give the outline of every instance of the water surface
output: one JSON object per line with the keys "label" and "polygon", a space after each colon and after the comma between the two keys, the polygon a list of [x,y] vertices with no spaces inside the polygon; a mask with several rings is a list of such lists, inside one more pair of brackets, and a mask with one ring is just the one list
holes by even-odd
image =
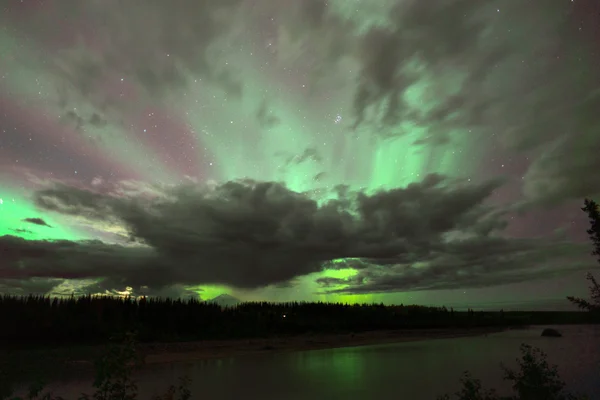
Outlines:
{"label": "water surface", "polygon": [[[544,349],[551,364],[558,364],[561,376],[571,389],[583,391],[600,400],[600,326],[563,326],[557,327],[565,336],[561,338],[540,338],[542,327],[503,332],[477,337],[448,339],[285,353],[271,353],[214,360],[148,366],[137,375],[142,400],[165,391],[169,384],[176,383],[179,376],[187,375],[192,378],[191,390],[195,399],[320,400],[408,399],[413,400],[433,400],[439,395],[456,391],[463,371],[468,370],[483,381],[484,387],[495,387],[502,393],[510,388],[503,380],[499,362],[515,367],[521,342]],[[89,382],[75,381],[54,385],[58,393],[72,396],[89,389]]]}

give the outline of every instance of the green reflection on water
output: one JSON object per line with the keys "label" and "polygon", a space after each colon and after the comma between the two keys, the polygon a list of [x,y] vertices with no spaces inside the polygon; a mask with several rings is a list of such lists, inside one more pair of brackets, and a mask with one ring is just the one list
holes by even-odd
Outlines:
{"label": "green reflection on water", "polygon": [[289,357],[297,374],[302,374],[314,384],[324,383],[327,386],[342,386],[349,390],[358,388],[364,383],[365,371],[366,373],[364,352],[357,351],[347,348],[342,348],[338,349],[331,349],[310,351],[294,353],[294,357]]}

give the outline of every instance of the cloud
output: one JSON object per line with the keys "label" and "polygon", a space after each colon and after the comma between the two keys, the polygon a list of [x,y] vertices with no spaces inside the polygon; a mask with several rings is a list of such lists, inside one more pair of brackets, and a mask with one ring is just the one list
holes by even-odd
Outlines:
{"label": "cloud", "polygon": [[[386,23],[373,24],[356,40],[357,46],[351,50],[359,63],[358,85],[355,92],[354,105],[357,126],[369,121],[382,127],[395,128],[398,135],[408,133],[397,129],[400,122],[410,120],[419,125],[437,126],[436,133],[455,128],[465,129],[483,126],[498,116],[494,109],[507,93],[489,92],[488,87],[506,78],[507,69],[512,68],[517,58],[521,63],[533,42],[542,40],[546,31],[536,25],[529,34],[527,46],[514,44],[521,32],[516,28],[499,36],[499,29],[506,30],[507,21],[518,9],[505,6],[500,14],[492,2],[477,3],[467,0],[452,0],[447,2],[434,3],[424,2],[400,2],[390,9]],[[524,69],[508,87],[513,90],[525,79],[533,78]],[[543,82],[539,79],[529,83],[528,88],[534,88]],[[518,12],[540,12],[519,7]],[[549,7],[542,12],[553,14]]]}
{"label": "cloud", "polygon": [[[450,137],[456,135],[472,141],[493,138],[511,152],[517,152],[531,163],[524,180],[524,195],[535,205],[551,206],[570,200],[600,195],[600,183],[594,171],[598,170],[600,141],[596,111],[600,105],[600,73],[592,66],[596,64],[592,49],[596,40],[584,27],[591,23],[591,17],[571,18],[577,5],[572,3],[550,4],[511,4],[503,2],[475,2],[467,0],[452,0],[440,2],[381,2],[376,5],[329,1],[327,8],[315,7],[316,13],[297,12],[297,19],[286,25],[303,44],[304,48],[315,48],[320,67],[331,75],[347,75],[348,65],[357,72],[353,89],[354,128],[385,138],[415,134],[415,128],[422,128],[429,136],[415,140],[415,144],[453,145]],[[353,60],[350,64],[340,64],[341,59]],[[318,39],[332,37],[335,41]]]}
{"label": "cloud", "polygon": [[83,117],[81,112],[78,112],[74,110],[68,110],[62,115],[63,121],[67,122],[72,124],[77,131],[79,131],[88,125],[97,128],[101,128],[105,127],[108,123],[108,121],[102,117],[96,112],[92,112],[90,117]]}
{"label": "cloud", "polygon": [[[66,84],[60,86],[63,117],[79,128],[89,124],[91,132],[119,122],[123,106],[140,102],[115,99],[104,92],[113,90],[112,83],[128,92],[130,83],[140,99],[159,100],[179,89],[186,89],[192,76],[217,85],[233,96],[243,93],[243,78],[226,59],[239,57],[237,39],[274,39],[279,66],[308,72],[307,81],[311,94],[343,93],[354,99],[344,112],[344,122],[353,120],[362,133],[387,138],[427,132],[427,138],[416,138],[411,143],[451,147],[455,136],[466,141],[492,140],[527,157],[532,164],[524,179],[524,193],[533,203],[549,205],[600,193],[598,180],[588,172],[598,169],[597,151],[600,144],[595,113],[600,101],[600,76],[590,49],[594,44],[582,26],[591,26],[593,15],[569,18],[577,5],[572,2],[517,4],[453,0],[435,2],[417,1],[387,1],[353,3],[343,0],[313,0],[287,4],[273,0],[249,1],[182,0],[176,4],[155,0],[145,3],[142,11],[136,6],[112,0],[101,2],[81,2],[66,0],[33,7],[18,3],[0,20],[45,49],[44,64]],[[262,127],[272,127],[278,120],[268,113],[267,105],[262,103],[255,115]],[[255,36],[256,25],[263,24],[264,14],[273,15],[273,29]],[[118,113],[107,110],[114,101],[119,102]],[[56,21],[67,21],[62,30],[56,30]],[[27,56],[29,64],[42,64]],[[102,136],[117,130],[103,129]],[[64,36],[76,38],[67,42]]]}
{"label": "cloud", "polygon": [[[583,128],[577,133],[569,133],[557,139],[547,147],[545,152],[533,161],[525,176],[524,192],[528,199],[534,202],[549,206],[558,205],[566,199],[600,198],[600,177],[597,172],[600,168],[600,139],[595,132],[600,128],[600,124],[596,123]],[[596,110],[600,105],[600,96],[595,102]],[[594,113],[590,109],[589,114]]]}
{"label": "cloud", "polygon": [[[115,0],[82,3],[67,0],[63,2],[51,2],[30,7],[17,5],[0,20],[17,31],[27,33],[27,38],[50,50],[43,54],[44,62],[64,84],[60,88],[61,104],[66,108],[78,98],[88,99],[102,111],[119,99],[106,92],[121,83],[126,92],[134,83],[134,88],[142,98],[150,96],[157,101],[175,90],[185,88],[190,76],[201,77],[219,86],[231,95],[240,95],[241,84],[221,59],[219,52],[212,51],[215,43],[226,38],[236,24],[238,16],[236,9],[242,3],[238,0],[227,0],[216,2],[205,0],[182,0],[175,5],[155,0],[148,1],[141,8]],[[87,124],[100,128],[106,124],[103,118],[95,111],[85,118],[71,108],[68,117],[78,125]],[[56,29],[57,21],[64,21],[61,30]]]}
{"label": "cloud", "polygon": [[[283,172],[293,170],[294,168],[304,164],[311,164],[318,168],[322,168],[324,160],[320,150],[315,146],[310,146],[305,148],[302,152],[296,153],[280,151],[274,153],[274,156],[280,158],[281,162],[278,169]],[[323,170],[313,176],[313,181],[317,182],[324,179],[327,175]]]}
{"label": "cloud", "polygon": [[288,159],[286,164],[291,165],[297,165],[309,161],[319,164],[323,163],[323,158],[320,153],[317,147],[307,147],[301,154],[293,156]]}
{"label": "cloud", "polygon": [[89,120],[89,124],[90,124],[95,127],[100,128],[101,128],[107,125],[107,121],[101,116],[97,113],[93,113]]}
{"label": "cloud", "polygon": [[296,278],[320,271],[351,268],[357,271],[356,275],[346,279],[323,277],[317,281],[326,293],[370,293],[479,287],[547,278],[593,267],[587,245],[552,238],[516,239],[504,237],[506,210],[490,206],[487,200],[503,181],[489,181],[476,184],[453,180],[439,175],[429,175],[423,181],[401,188],[369,193],[338,187],[333,200],[319,205],[316,200],[273,182],[238,181],[217,185],[184,184],[179,186],[151,185],[127,181],[101,191],[95,185],[90,190],[60,184],[37,192],[35,198],[38,208],[86,220],[99,226],[118,225],[131,243],[113,244],[99,241],[29,240],[12,236],[0,237],[2,278],[15,282],[45,279],[92,280],[92,284],[80,287],[78,293],[119,293],[126,291],[131,294],[179,293],[183,295],[195,295],[185,287],[192,285],[216,284],[245,289],[291,285]]}
{"label": "cloud", "polygon": [[371,17],[371,25],[361,26],[359,37],[352,34],[361,22],[356,20],[356,16],[345,14],[343,8],[336,10],[339,17],[344,18],[352,25],[346,33],[347,40],[355,43],[351,46],[346,46],[347,51],[358,63],[359,72],[354,97],[355,128],[363,124],[378,126],[382,135],[389,136],[391,130],[397,135],[409,134],[407,130],[398,128],[400,123],[411,121],[420,125],[440,125],[436,131],[441,132],[457,126],[463,127],[476,122],[475,113],[487,99],[477,96],[477,104],[468,97],[478,93],[472,91],[482,84],[494,65],[506,55],[507,48],[505,43],[499,43],[486,37],[486,32],[492,24],[482,16],[489,15],[492,5],[475,3],[465,0],[455,0],[441,3],[415,2],[397,2],[393,5],[383,3],[379,8],[387,14]]}
{"label": "cloud", "polygon": [[422,181],[403,188],[369,194],[342,187],[337,189],[337,198],[319,206],[317,201],[272,182],[237,181],[211,187],[192,184],[174,187],[155,187],[151,193],[144,184],[138,191],[132,189],[133,182],[126,183],[127,190],[116,189],[106,193],[62,185],[36,192],[36,204],[42,209],[106,224],[110,222],[121,226],[138,245],[109,244],[98,241],[61,241],[27,240],[11,236],[0,237],[0,247],[4,257],[0,262],[5,278],[24,279],[35,277],[75,279],[103,278],[120,282],[121,286],[160,288],[175,284],[221,284],[241,288],[255,288],[285,283],[294,278],[323,270],[323,262],[348,257],[366,259],[371,263],[386,265],[394,258],[415,259],[426,256],[451,236],[490,235],[500,227],[502,214],[483,203],[501,183],[494,181],[468,185],[437,175],[431,175]]}
{"label": "cloud", "polygon": [[260,106],[256,113],[256,117],[258,122],[260,126],[266,129],[272,128],[280,124],[281,122],[280,118],[273,114],[272,110],[269,107],[266,101],[263,101]]}
{"label": "cloud", "polygon": [[60,285],[53,288],[51,292],[52,295],[69,296],[72,294],[79,295],[97,295],[141,297],[142,296],[168,298],[193,298],[199,300],[202,298],[201,293],[201,289],[191,288],[185,285],[175,284],[153,288],[146,286],[142,286],[135,288],[123,284],[122,279],[100,279],[96,280],[79,280],[75,285],[70,281],[65,281]]}
{"label": "cloud", "polygon": [[49,227],[51,228],[51,226],[45,221],[41,218],[26,218],[22,221],[28,223],[40,226]]}
{"label": "cloud", "polygon": [[25,229],[12,229],[10,230],[16,233],[25,234],[36,234],[33,231]]}
{"label": "cloud", "polygon": [[[395,292],[404,291],[478,288],[543,279],[566,275],[575,271],[589,270],[595,265],[594,260],[589,257],[589,245],[555,240],[523,239],[513,239],[493,237],[476,237],[448,243],[415,260],[408,260],[404,258],[390,259],[385,266],[363,261],[360,266],[355,263],[350,267],[360,270],[357,274],[347,279],[326,277],[317,279],[317,283],[322,287],[323,293],[337,293],[350,294]],[[337,262],[337,268],[346,268],[345,262]]]}
{"label": "cloud", "polygon": [[35,277],[31,278],[21,279],[0,278],[0,294],[17,296],[30,295],[43,295],[55,297],[64,297],[90,295],[104,295],[116,297],[138,297],[142,296],[168,298],[189,298],[202,299],[202,289],[188,287],[188,286],[176,284],[157,288],[151,288],[144,286],[135,289],[129,286],[123,284],[121,279],[108,279],[104,278],[92,279],[69,279]]}
{"label": "cloud", "polygon": [[0,278],[0,294],[7,295],[13,295],[20,296],[32,294],[35,295],[45,295],[53,290],[56,286],[60,285],[63,280],[61,279],[32,278],[26,279],[18,279]]}
{"label": "cloud", "polygon": [[[50,71],[67,83],[60,94],[63,119],[79,127],[106,128],[101,135],[116,134],[119,116],[111,112],[110,82],[156,102],[178,89],[185,89],[192,74],[219,86],[231,95],[241,95],[244,86],[236,72],[222,62],[241,46],[224,46],[238,32],[264,20],[264,9],[274,16],[273,30],[256,36],[274,38],[278,65],[310,70],[308,86],[320,96],[347,90],[351,103],[355,129],[384,138],[427,132],[427,136],[411,136],[411,143],[420,146],[452,146],[454,138],[495,142],[529,161],[522,189],[531,206],[550,206],[600,193],[597,123],[600,77],[580,32],[567,23],[563,12],[573,5],[509,4],[463,0],[349,3],[345,0],[309,0],[289,5],[273,0],[251,2],[186,0],[174,4],[152,0],[141,9],[115,0],[100,2],[61,1],[33,7],[16,5],[20,12],[0,19],[43,49]],[[319,281],[328,285],[343,283],[348,291],[380,291],[443,287],[459,281],[467,287],[534,278],[567,270],[553,262],[537,265],[548,251],[578,252],[577,246],[559,242],[522,241],[498,237],[506,226],[502,210],[489,208],[485,200],[501,183],[495,182],[468,187],[434,175],[416,186],[373,194],[340,190],[337,200],[323,206],[306,196],[291,192],[277,183],[232,182],[214,187],[143,187],[136,183],[121,183],[119,187],[107,188],[103,180],[95,178],[93,191],[63,185],[37,194],[37,204],[44,210],[89,220],[89,226],[115,226],[129,235],[130,245],[93,242],[20,241],[6,235],[0,241],[12,258],[0,262],[16,280],[34,277],[104,278],[103,289],[149,286],[152,290],[188,283],[219,283],[246,288],[286,284],[293,278],[323,269],[322,264],[336,258],[359,257],[357,281]],[[283,154],[282,169],[305,163],[320,164],[325,155],[310,146],[296,154]],[[263,128],[272,127],[280,121],[268,112],[272,99],[256,106],[255,117]],[[56,21],[65,21],[64,30],[56,30]],[[315,181],[324,181],[324,172],[312,176]],[[585,259],[568,268],[583,268]],[[65,45],[64,36],[76,38]]]}

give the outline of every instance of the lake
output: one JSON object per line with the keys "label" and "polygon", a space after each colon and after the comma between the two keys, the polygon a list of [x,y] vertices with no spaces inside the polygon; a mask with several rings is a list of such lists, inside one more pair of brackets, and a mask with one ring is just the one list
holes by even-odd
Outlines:
{"label": "lake", "polygon": [[[337,400],[392,399],[433,400],[440,394],[456,392],[463,371],[470,370],[474,376],[482,380],[484,387],[497,388],[501,394],[510,388],[502,379],[501,362],[514,368],[521,343],[526,343],[546,351],[550,363],[558,365],[561,376],[572,390],[578,390],[600,400],[600,326],[557,326],[565,337],[559,338],[539,337],[543,327],[539,327],[495,333],[486,336],[413,342],[285,353],[274,353],[162,365],[147,366],[136,375],[140,389],[140,399],[145,399],[165,391],[171,383],[177,383],[179,376],[187,375],[192,378],[192,399],[224,399],[297,400],[310,399]],[[74,381],[54,384],[55,393],[74,398],[83,391],[90,391],[90,382]]]}

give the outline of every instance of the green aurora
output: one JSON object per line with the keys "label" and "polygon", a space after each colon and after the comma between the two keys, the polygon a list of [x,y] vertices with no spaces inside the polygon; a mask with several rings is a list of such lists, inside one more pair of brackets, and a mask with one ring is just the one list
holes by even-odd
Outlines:
{"label": "green aurora", "polygon": [[[349,51],[328,64],[328,45],[337,41],[335,28],[322,27],[309,32],[290,14],[272,5],[272,14],[281,13],[279,25],[260,30],[259,11],[242,7],[235,19],[247,12],[245,24],[212,41],[208,49],[210,71],[221,70],[221,75],[188,67],[174,43],[173,56],[139,43],[139,53],[125,54],[126,43],[110,36],[111,23],[118,29],[131,29],[129,40],[140,39],[142,20],[116,26],[122,22],[109,20],[101,31],[114,41],[115,50],[105,47],[100,34],[89,36],[78,28],[64,28],[64,35],[74,35],[76,40],[44,36],[45,29],[56,25],[43,13],[68,13],[58,5],[25,11],[18,17],[41,26],[38,32],[29,24],[25,30],[4,30],[0,35],[0,61],[0,98],[14,119],[21,119],[18,129],[31,134],[45,146],[53,145],[63,150],[51,159],[35,154],[15,165],[13,154],[0,153],[0,235],[13,235],[36,240],[119,240],[118,234],[126,234],[119,226],[95,225],[37,208],[30,194],[54,179],[91,185],[95,177],[106,181],[133,179],[155,184],[180,184],[188,177],[196,181],[221,183],[241,179],[282,182],[292,190],[325,202],[338,184],[369,192],[402,187],[422,180],[427,174],[436,173],[462,179],[479,180],[486,176],[482,163],[489,151],[489,140],[483,136],[481,127],[453,122],[460,120],[460,108],[452,112],[441,122],[425,118],[470,86],[469,75],[457,61],[442,69],[415,56],[402,61],[400,72],[412,77],[398,96],[384,95],[359,115],[355,95],[368,65],[361,60],[366,49]],[[328,270],[298,278],[293,288],[269,287],[254,291],[200,284],[189,288],[208,299],[224,292],[248,300],[315,300],[348,302],[427,302],[430,298],[426,292],[350,295],[316,295],[318,277],[346,278],[357,273],[354,269]],[[349,26],[343,43],[362,40],[372,29],[394,26],[389,13],[395,2],[383,1],[358,6],[342,0],[331,2],[331,12],[340,26]],[[385,123],[388,112],[400,101],[405,115],[419,116]],[[149,57],[157,64],[147,71],[144,80],[134,57]],[[42,218],[50,227],[24,222],[31,217]],[[239,93],[226,77],[228,73],[243,87]],[[71,154],[74,160],[59,167],[61,157]],[[517,47],[521,37],[516,36],[507,44]],[[445,133],[444,140],[435,139],[442,129]],[[503,76],[491,76],[497,86]],[[28,179],[29,174],[38,174],[39,181]],[[92,123],[96,115],[102,115],[102,122]],[[169,76],[172,67],[179,75]],[[157,21],[156,30],[165,28]]]}

